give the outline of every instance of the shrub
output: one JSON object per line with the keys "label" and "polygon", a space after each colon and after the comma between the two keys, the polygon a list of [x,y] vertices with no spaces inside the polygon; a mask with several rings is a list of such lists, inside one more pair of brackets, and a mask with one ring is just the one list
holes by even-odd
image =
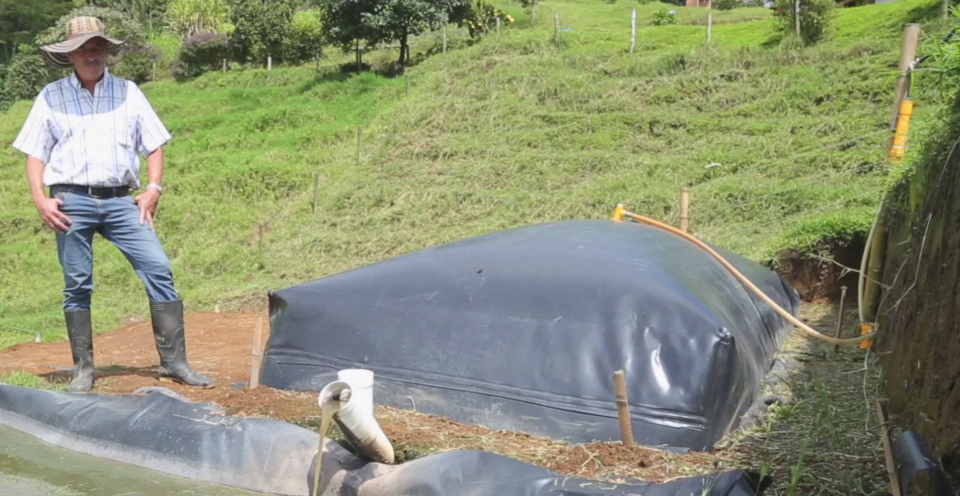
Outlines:
{"label": "shrub", "polygon": [[[800,38],[804,44],[812,44],[823,40],[829,32],[836,7],[835,0],[800,0]],[[778,30],[787,33],[796,33],[796,17],[795,0],[775,0],[774,14]]]}
{"label": "shrub", "polygon": [[297,64],[312,60],[319,52],[322,39],[322,32],[320,24],[320,12],[316,10],[304,10],[296,13],[287,27],[283,42],[283,60],[288,63]]}
{"label": "shrub", "polygon": [[177,60],[172,69],[174,78],[181,81],[197,77],[208,71],[220,69],[223,59],[228,58],[230,53],[230,41],[227,35],[216,33],[204,33],[193,35],[186,39],[181,47]]}
{"label": "shrub", "polygon": [[10,63],[7,67],[2,82],[4,99],[11,103],[20,100],[32,100],[55,76],[36,47],[28,45],[19,45],[17,54],[12,58]]}
{"label": "shrub", "polygon": [[167,9],[165,18],[167,24],[173,32],[182,40],[199,33],[206,33],[219,32],[225,23],[229,21],[230,10],[225,0],[172,0]]}
{"label": "shrub", "polygon": [[715,0],[712,4],[713,7],[719,10],[731,10],[748,6],[742,0]]}
{"label": "shrub", "polygon": [[132,50],[125,51],[122,58],[111,70],[114,75],[142,84],[153,79],[153,70],[154,64],[159,64],[163,57],[163,51],[160,47],[148,44]]}
{"label": "shrub", "polygon": [[678,20],[672,10],[668,11],[667,9],[662,9],[655,13],[653,17],[652,24],[657,26],[668,25],[673,25],[678,23]]}
{"label": "shrub", "polygon": [[469,12],[458,20],[458,26],[467,28],[469,33],[472,38],[477,38],[496,28],[496,20],[499,16],[501,20],[501,26],[514,22],[513,17],[506,14],[501,10],[483,0],[474,0],[471,8]]}
{"label": "shrub", "polygon": [[230,36],[231,48],[237,61],[259,64],[265,64],[267,57],[271,56],[275,62],[282,60],[284,33],[293,16],[293,6],[287,2],[276,2],[266,3],[259,0],[237,0],[232,9],[231,19],[234,29]]}

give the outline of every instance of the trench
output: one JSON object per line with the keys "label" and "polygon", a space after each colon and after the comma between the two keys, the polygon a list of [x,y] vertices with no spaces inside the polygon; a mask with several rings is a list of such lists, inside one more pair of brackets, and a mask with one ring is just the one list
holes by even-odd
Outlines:
{"label": "trench", "polygon": [[5,426],[0,426],[0,494],[23,496],[198,496],[270,496],[217,485],[207,484],[176,477],[113,461],[81,454],[47,444],[33,437]]}
{"label": "trench", "polygon": [[840,300],[843,286],[847,288],[846,302],[848,306],[857,304],[858,273],[865,248],[867,233],[856,233],[848,239],[835,239],[822,241],[818,247],[819,257],[801,253],[794,249],[781,250],[776,264],[767,263],[768,268],[772,268],[783,280],[797,291],[804,302],[825,301],[836,303]]}

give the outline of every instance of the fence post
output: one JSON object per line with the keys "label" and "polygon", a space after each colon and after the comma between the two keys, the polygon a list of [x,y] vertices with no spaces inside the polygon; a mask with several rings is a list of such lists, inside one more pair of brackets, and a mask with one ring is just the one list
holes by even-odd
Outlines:
{"label": "fence post", "polygon": [[630,53],[634,53],[636,37],[636,9],[633,9],[631,16],[631,30],[630,49]]}
{"label": "fence post", "polygon": [[909,71],[911,65],[915,60],[920,28],[919,24],[913,23],[904,26],[900,58],[898,69],[900,73],[897,77],[890,126],[890,131],[895,131],[900,105],[906,94],[907,83],[910,77]]}
{"label": "fence post", "polygon": [[795,0],[795,23],[796,35],[801,38],[800,8],[800,0]]}
{"label": "fence post", "polygon": [[559,13],[555,13],[554,17],[555,23],[555,43],[558,47],[560,42],[559,34],[560,26]]}
{"label": "fence post", "polygon": [[689,218],[689,204],[690,200],[689,195],[689,187],[684,187],[681,191],[681,198],[680,221],[680,230],[685,233],[688,232]]}

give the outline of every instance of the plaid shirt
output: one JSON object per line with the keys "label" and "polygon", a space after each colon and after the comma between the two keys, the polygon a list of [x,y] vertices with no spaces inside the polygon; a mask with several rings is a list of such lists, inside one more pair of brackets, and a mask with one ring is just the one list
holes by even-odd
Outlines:
{"label": "plaid shirt", "polygon": [[139,187],[140,161],[138,154],[148,155],[169,141],[171,136],[137,85],[130,81],[113,76],[105,70],[104,77],[97,83],[93,95],[83,89],[75,74],[47,85],[37,97],[22,129],[13,144],[14,148],[41,161],[46,165],[43,176],[44,185],[67,184],[86,186],[118,186],[127,185],[135,189]]}

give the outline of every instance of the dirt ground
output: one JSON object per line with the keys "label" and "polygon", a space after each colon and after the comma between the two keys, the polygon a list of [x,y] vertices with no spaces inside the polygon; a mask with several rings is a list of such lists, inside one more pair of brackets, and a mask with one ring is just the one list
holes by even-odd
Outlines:
{"label": "dirt ground", "polygon": [[[776,438],[784,433],[774,422],[756,436],[730,441],[731,447],[712,452],[680,455],[613,442],[578,445],[559,443],[516,432],[494,431],[483,427],[462,425],[442,418],[378,405],[375,416],[395,448],[399,462],[438,452],[462,449],[479,449],[497,453],[542,466],[564,475],[575,475],[614,481],[632,478],[656,482],[741,468],[773,475],[788,484],[798,461],[790,450],[792,439]],[[188,314],[185,321],[188,358],[196,370],[218,382],[213,389],[196,389],[158,381],[154,374],[158,361],[149,321],[131,324],[109,332],[95,335],[94,348],[97,377],[92,393],[131,393],[144,386],[164,386],[190,399],[211,402],[226,408],[230,416],[267,417],[294,423],[316,431],[319,423],[316,395],[276,390],[264,386],[251,390],[248,386],[251,368],[253,336],[258,317],[263,319],[263,343],[269,335],[267,313],[209,313]],[[25,372],[39,376],[58,387],[63,387],[69,378],[72,363],[67,341],[51,343],[26,343],[0,351],[0,376],[13,372]],[[860,461],[869,461],[863,468],[882,482],[883,466],[882,455],[870,446]],[[814,489],[827,472],[812,470],[806,475],[814,482],[805,482],[803,478],[793,483],[795,494],[820,494]],[[803,418],[784,418],[791,428],[802,434]],[[810,440],[802,437],[803,443],[797,447],[802,475],[803,455]],[[859,377],[846,375],[853,380],[849,387],[859,386]],[[862,352],[852,351],[854,360],[862,360]],[[845,456],[852,456],[847,448],[835,448]],[[858,494],[885,494],[859,489]],[[865,476],[860,468],[848,475]],[[850,358],[844,354],[842,363],[849,364]],[[800,356],[812,355],[809,351],[799,351]],[[329,435],[337,440],[337,432]]]}

